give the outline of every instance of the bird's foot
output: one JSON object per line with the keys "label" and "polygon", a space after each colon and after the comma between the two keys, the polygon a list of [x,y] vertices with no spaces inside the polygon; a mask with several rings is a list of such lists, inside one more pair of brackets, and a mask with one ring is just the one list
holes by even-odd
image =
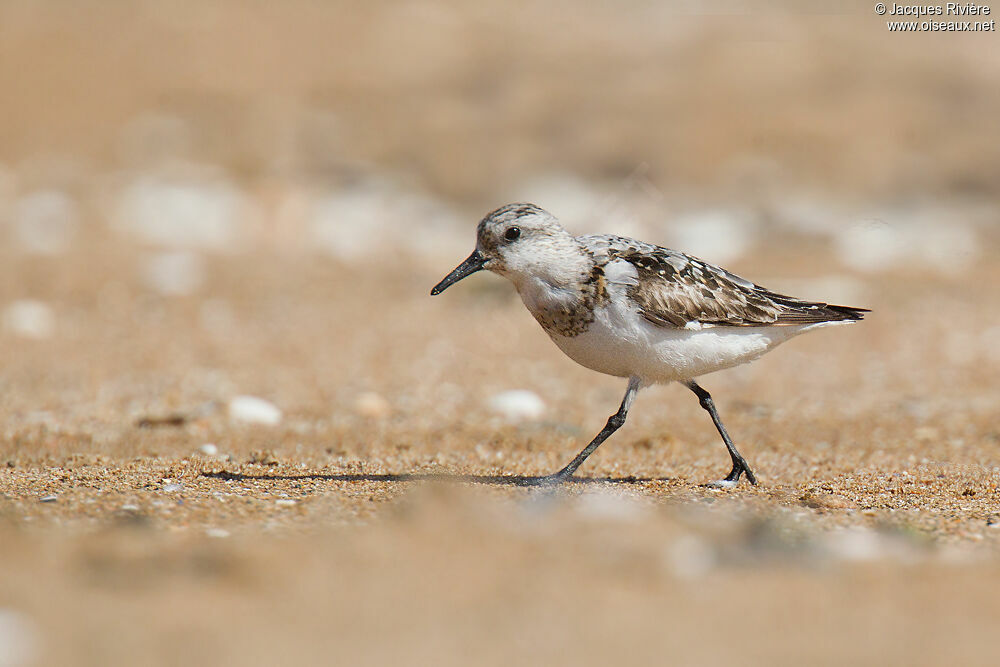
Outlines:
{"label": "bird's foot", "polygon": [[748,481],[755,486],[758,484],[757,478],[749,467],[745,462],[735,462],[732,470],[726,478],[706,483],[704,486],[708,488],[727,490],[737,488],[741,476],[745,473]]}
{"label": "bird's foot", "polygon": [[703,485],[704,487],[713,489],[728,490],[736,488],[739,482],[737,479],[727,479],[721,479],[708,482]]}
{"label": "bird's foot", "polygon": [[560,471],[552,474],[543,476],[526,478],[519,484],[522,486],[529,486],[548,487],[557,486],[569,480],[572,476],[571,472]]}

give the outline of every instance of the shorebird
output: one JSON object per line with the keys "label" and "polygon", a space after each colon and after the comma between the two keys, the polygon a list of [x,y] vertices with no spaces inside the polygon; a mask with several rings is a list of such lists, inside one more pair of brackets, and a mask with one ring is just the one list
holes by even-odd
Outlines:
{"label": "shorebird", "polygon": [[707,485],[720,488],[735,488],[743,473],[754,486],[758,480],[726,431],[710,393],[695,382],[700,376],[754,360],[794,336],[821,327],[861,320],[867,309],[807,301],[776,293],[702,260],[674,250],[615,235],[572,236],[553,215],[530,203],[512,203],[492,211],[478,223],[476,249],[430,291],[435,296],[462,279],[485,268],[512,281],[524,304],[553,341],[569,358],[590,369],[629,380],[624,398],[601,432],[566,466],[554,474],[535,478],[539,484],[565,482],[609,436],[621,427],[640,387],[678,381],[695,393],[702,407],[709,413],[732,459],[732,469],[726,477]]}

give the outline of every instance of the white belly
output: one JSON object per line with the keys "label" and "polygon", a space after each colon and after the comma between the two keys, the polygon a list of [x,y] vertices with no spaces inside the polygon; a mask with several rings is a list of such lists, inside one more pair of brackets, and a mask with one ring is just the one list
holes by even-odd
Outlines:
{"label": "white belly", "polygon": [[599,372],[620,377],[639,377],[645,385],[691,379],[702,375],[741,364],[757,358],[777,345],[806,330],[821,325],[743,327],[667,328],[650,323],[635,311],[616,306],[613,302],[597,310],[595,319],[584,333],[571,337],[549,334],[562,351],[579,364]]}

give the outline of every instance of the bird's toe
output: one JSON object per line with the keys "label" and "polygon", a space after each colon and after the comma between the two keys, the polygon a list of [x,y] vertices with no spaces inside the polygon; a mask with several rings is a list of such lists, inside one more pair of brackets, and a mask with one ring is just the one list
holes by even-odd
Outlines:
{"label": "bird's toe", "polygon": [[714,480],[703,485],[706,487],[714,489],[727,490],[733,489],[737,487],[739,482],[737,479],[727,479]]}
{"label": "bird's toe", "polygon": [[571,477],[571,475],[565,475],[558,473],[548,475],[524,478],[520,485],[523,486],[542,487],[559,485],[563,483]]}

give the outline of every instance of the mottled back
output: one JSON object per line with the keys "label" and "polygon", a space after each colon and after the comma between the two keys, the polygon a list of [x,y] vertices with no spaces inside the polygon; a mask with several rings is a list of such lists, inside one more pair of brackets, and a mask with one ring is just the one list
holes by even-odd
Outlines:
{"label": "mottled back", "polygon": [[668,327],[683,327],[695,323],[704,325],[729,326],[794,325],[849,320],[860,320],[868,310],[802,300],[776,293],[737,276],[721,268],[680,252],[627,238],[610,235],[578,236],[579,243],[602,265],[621,259],[635,267],[638,280],[628,286],[629,296],[638,306],[644,318],[657,325]]}

